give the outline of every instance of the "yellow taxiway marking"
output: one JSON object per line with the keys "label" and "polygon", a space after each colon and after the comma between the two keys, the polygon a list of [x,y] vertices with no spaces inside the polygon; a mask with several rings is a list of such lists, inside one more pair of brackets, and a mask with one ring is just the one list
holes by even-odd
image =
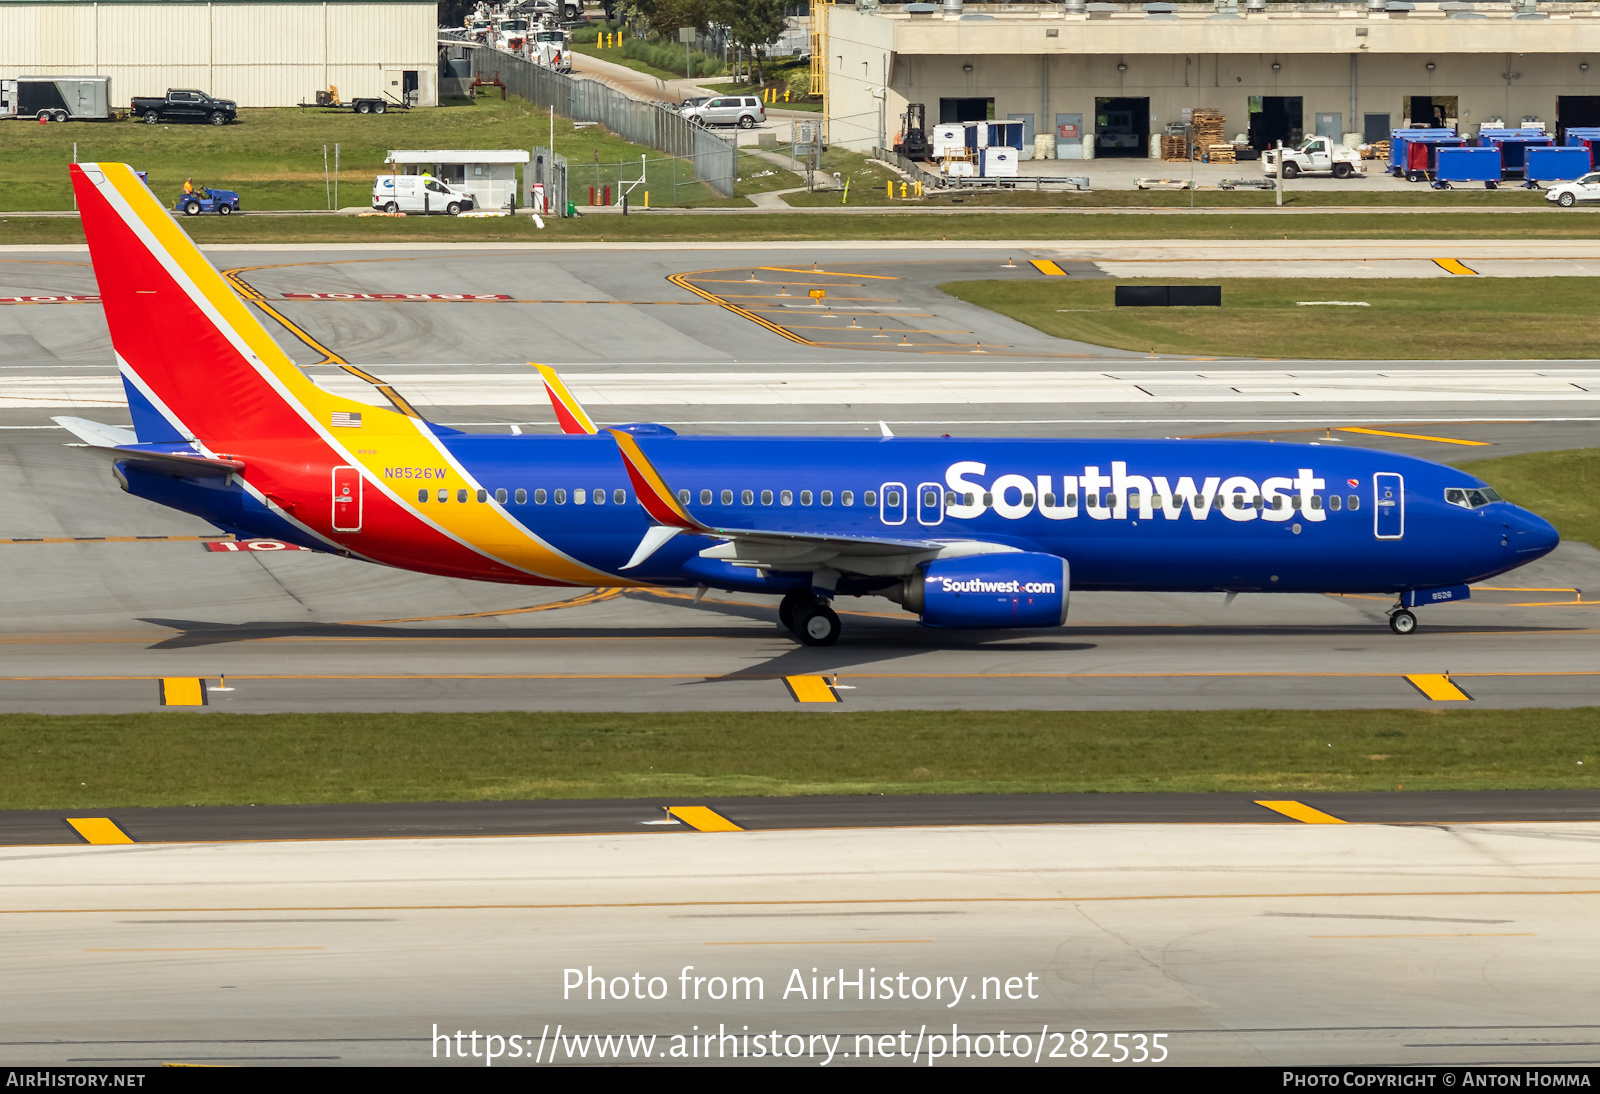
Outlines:
{"label": "yellow taxiway marking", "polygon": [[108,818],[67,818],[67,823],[88,843],[94,845],[106,845],[133,844],[133,840]]}
{"label": "yellow taxiway marking", "polygon": [[1067,276],[1066,271],[1060,268],[1058,264],[1051,260],[1029,260],[1031,265],[1035,267],[1040,273],[1049,276]]}
{"label": "yellow taxiway marking", "polygon": [[1313,939],[1386,939],[1409,938],[1466,938],[1489,937],[1533,937],[1537,932],[1473,932],[1471,933],[1428,933],[1406,934],[1360,934],[1338,935],[1308,935]]}
{"label": "yellow taxiway marking", "polygon": [[784,681],[793,698],[800,703],[839,703],[840,699],[827,678],[820,676],[802,676],[784,676]]}
{"label": "yellow taxiway marking", "polygon": [[207,705],[207,695],[202,678],[161,678],[158,682],[160,706],[200,706]]}
{"label": "yellow taxiway marking", "polygon": [[775,272],[819,274],[829,276],[843,276],[858,277],[866,279],[889,280],[900,280],[898,276],[882,275],[875,275],[852,272],[848,273],[828,271],[823,271],[816,269],[809,271],[798,269],[775,267],[759,267],[759,269]]}
{"label": "yellow taxiway marking", "polygon": [[1408,674],[1404,678],[1427,698],[1436,701],[1471,701],[1472,697],[1463,691],[1446,674]]}
{"label": "yellow taxiway marking", "polygon": [[735,832],[744,830],[709,808],[702,806],[672,806],[667,808],[668,813],[698,831],[707,832]]}
{"label": "yellow taxiway marking", "polygon": [[323,946],[263,946],[257,947],[242,946],[238,947],[161,947],[119,948],[86,948],[82,952],[91,953],[143,952],[151,953],[194,952],[293,951],[324,950]]}
{"label": "yellow taxiway marking", "polygon": [[1448,438],[1382,430],[1365,427],[1338,427],[1337,432],[1350,433],[1408,439],[1412,439],[1466,446],[1491,446],[1489,442],[1465,439]]}
{"label": "yellow taxiway marking", "polygon": [[1309,824],[1343,824],[1347,822],[1301,803],[1297,801],[1274,801],[1262,800],[1255,803],[1295,820]]}
{"label": "yellow taxiway marking", "polygon": [[793,940],[704,942],[705,946],[795,946],[818,945],[868,945],[891,944],[932,944],[936,940],[930,939],[853,939],[849,940]]}
{"label": "yellow taxiway marking", "polygon": [[1434,258],[1434,263],[1447,272],[1459,276],[1477,276],[1477,271],[1466,266],[1456,259],[1452,258]]}

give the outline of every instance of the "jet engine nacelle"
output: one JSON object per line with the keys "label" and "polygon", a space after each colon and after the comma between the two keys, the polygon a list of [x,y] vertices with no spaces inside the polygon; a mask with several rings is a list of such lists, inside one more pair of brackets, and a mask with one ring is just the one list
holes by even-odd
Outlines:
{"label": "jet engine nacelle", "polygon": [[923,625],[944,628],[1052,627],[1062,625],[1067,617],[1069,593],[1069,567],[1066,559],[1049,554],[1021,552],[983,555],[934,561],[906,580],[893,598],[920,615]]}

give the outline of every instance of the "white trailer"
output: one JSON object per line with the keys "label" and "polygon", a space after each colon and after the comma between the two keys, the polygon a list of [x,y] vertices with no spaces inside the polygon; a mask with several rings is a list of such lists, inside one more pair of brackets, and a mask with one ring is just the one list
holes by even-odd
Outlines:
{"label": "white trailer", "polygon": [[15,79],[0,80],[0,117],[26,117],[58,122],[73,120],[106,120],[111,117],[108,76],[28,76]]}

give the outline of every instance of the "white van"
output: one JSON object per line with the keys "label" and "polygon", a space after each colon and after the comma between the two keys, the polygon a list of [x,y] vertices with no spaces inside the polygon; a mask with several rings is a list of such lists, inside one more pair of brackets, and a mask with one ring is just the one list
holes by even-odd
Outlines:
{"label": "white van", "polygon": [[457,214],[475,208],[475,203],[471,196],[435,178],[416,175],[377,176],[372,197],[372,205],[374,209],[386,212]]}

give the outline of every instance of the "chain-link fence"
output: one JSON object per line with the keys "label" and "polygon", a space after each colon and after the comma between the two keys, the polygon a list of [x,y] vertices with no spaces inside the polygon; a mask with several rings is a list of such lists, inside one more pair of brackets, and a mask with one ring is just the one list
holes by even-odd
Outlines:
{"label": "chain-link fence", "polygon": [[[597,81],[575,78],[529,62],[504,51],[481,48],[473,61],[478,74],[495,69],[509,92],[575,121],[598,123],[623,139],[659,150],[686,163],[690,182],[699,181],[724,198],[733,196],[736,177],[736,149],[734,143],[690,122],[678,113],[677,105],[640,101]],[[679,183],[679,168],[672,168],[670,180],[660,166],[662,181],[675,191]],[[619,177],[627,172],[626,164],[619,166]]]}

